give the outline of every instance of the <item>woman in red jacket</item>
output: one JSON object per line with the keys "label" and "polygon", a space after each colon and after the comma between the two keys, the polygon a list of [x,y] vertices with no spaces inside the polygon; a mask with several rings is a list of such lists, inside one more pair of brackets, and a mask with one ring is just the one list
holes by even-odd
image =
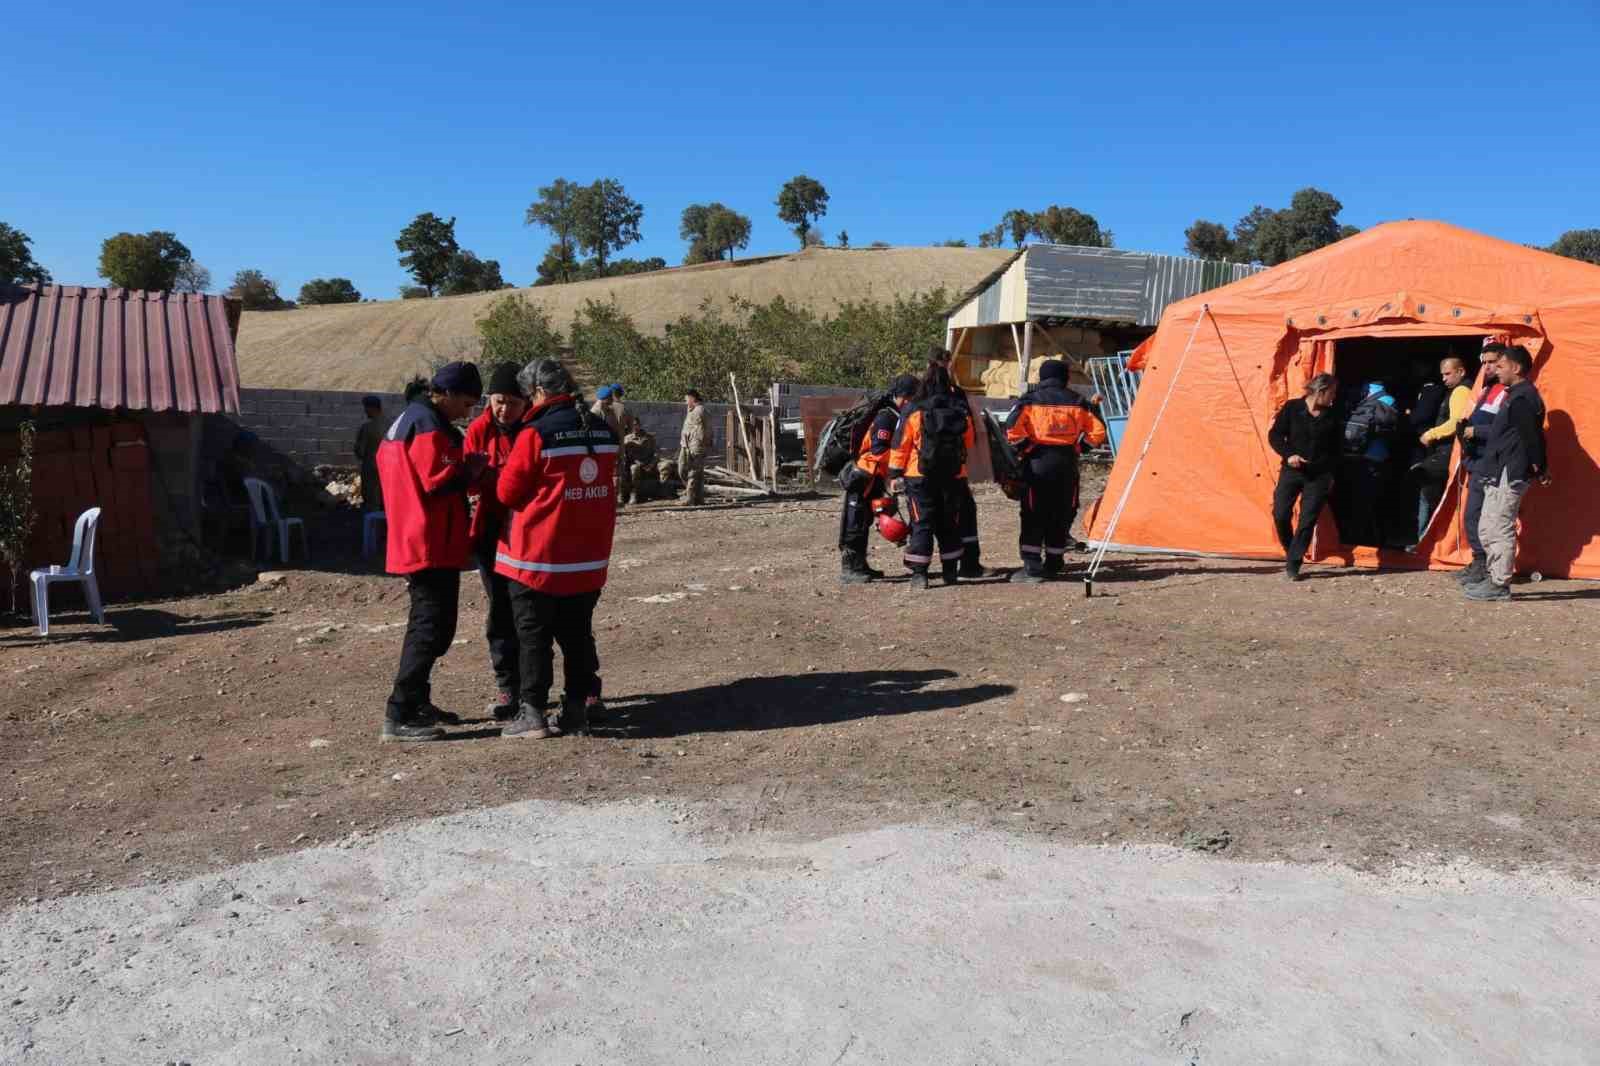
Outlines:
{"label": "woman in red jacket", "polygon": [[[503,728],[502,736],[534,739],[587,730],[585,700],[595,687],[598,659],[591,628],[593,612],[606,580],[616,519],[613,479],[620,443],[605,422],[588,413],[566,368],[554,359],[539,359],[524,369],[519,379],[534,401],[496,486],[497,500],[512,513],[497,544],[495,572],[511,580],[510,595],[520,650],[519,714]],[[566,697],[555,722],[544,714],[553,680],[553,644],[562,650]]]}
{"label": "woman in red jacket", "polygon": [[407,578],[410,610],[395,682],[387,707],[380,741],[429,741],[441,738],[440,722],[460,722],[459,717],[439,711],[431,702],[430,677],[433,664],[451,648],[456,630],[461,572],[469,565],[470,547],[466,493],[485,468],[483,456],[464,456],[461,435],[452,423],[468,416],[482,394],[481,377],[472,363],[453,362],[442,367],[433,377],[430,394],[409,404],[388,430],[376,454],[386,511],[387,540],[386,569]]}
{"label": "woman in red jacket", "polygon": [[490,376],[487,406],[466,430],[465,453],[486,455],[487,467],[471,493],[477,500],[470,527],[473,560],[485,589],[487,613],[485,632],[498,694],[487,710],[500,720],[515,717],[519,690],[519,651],[510,599],[510,581],[495,571],[496,546],[508,515],[497,498],[495,485],[499,472],[509,460],[514,442],[525,424],[529,403],[517,379],[518,369],[514,364],[500,364]]}

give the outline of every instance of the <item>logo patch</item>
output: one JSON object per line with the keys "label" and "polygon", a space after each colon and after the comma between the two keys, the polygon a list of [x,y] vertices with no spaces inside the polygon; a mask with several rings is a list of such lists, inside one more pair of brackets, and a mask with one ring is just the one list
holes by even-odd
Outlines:
{"label": "logo patch", "polygon": [[592,483],[599,475],[599,466],[593,457],[585,457],[580,464],[579,471],[580,479],[586,484]]}

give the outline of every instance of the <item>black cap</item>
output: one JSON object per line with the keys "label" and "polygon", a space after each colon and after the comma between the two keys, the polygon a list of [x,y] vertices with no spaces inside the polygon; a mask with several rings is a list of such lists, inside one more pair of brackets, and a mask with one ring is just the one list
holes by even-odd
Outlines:
{"label": "black cap", "polygon": [[897,376],[890,384],[889,389],[890,395],[897,398],[915,395],[920,385],[916,378],[908,374]]}
{"label": "black cap", "polygon": [[519,368],[515,365],[510,363],[503,363],[495,367],[491,375],[487,390],[488,394],[503,394],[526,398],[524,391],[518,379]]}
{"label": "black cap", "polygon": [[364,408],[381,408],[382,402],[378,395],[368,394],[362,398],[362,404]]}
{"label": "black cap", "polygon": [[454,361],[446,364],[434,373],[431,383],[432,388],[436,391],[472,396],[481,396],[483,392],[481,376],[475,364],[468,362]]}
{"label": "black cap", "polygon": [[1058,360],[1046,360],[1040,365],[1039,377],[1040,381],[1053,380],[1065,381],[1069,378],[1068,371],[1065,363]]}

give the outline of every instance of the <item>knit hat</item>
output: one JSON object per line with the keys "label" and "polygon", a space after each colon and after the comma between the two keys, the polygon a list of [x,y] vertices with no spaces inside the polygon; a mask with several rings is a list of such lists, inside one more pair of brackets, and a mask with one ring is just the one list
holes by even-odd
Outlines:
{"label": "knit hat", "polygon": [[608,385],[602,385],[596,388],[595,396],[599,399],[606,399],[610,397],[612,392],[612,387]]}
{"label": "knit hat", "polygon": [[1065,363],[1057,360],[1046,360],[1040,365],[1039,377],[1040,381],[1054,380],[1064,382],[1068,379],[1068,371]]}
{"label": "knit hat", "polygon": [[918,390],[919,384],[916,378],[908,374],[897,376],[890,384],[889,389],[890,395],[896,398],[914,396]]}
{"label": "knit hat", "polygon": [[525,398],[524,390],[518,380],[519,367],[513,363],[502,363],[495,367],[490,379],[487,391],[490,395],[496,394],[509,395]]}
{"label": "knit hat", "polygon": [[471,396],[481,396],[483,392],[481,376],[476,365],[470,362],[455,361],[446,364],[433,374],[431,385],[435,391]]}

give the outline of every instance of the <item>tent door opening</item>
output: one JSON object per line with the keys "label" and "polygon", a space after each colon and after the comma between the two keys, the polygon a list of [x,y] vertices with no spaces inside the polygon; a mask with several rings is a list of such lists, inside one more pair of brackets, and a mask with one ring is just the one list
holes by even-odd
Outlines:
{"label": "tent door opening", "polygon": [[1479,341],[1475,336],[1439,336],[1411,335],[1399,337],[1349,337],[1335,341],[1332,371],[1340,384],[1339,405],[1342,420],[1347,420],[1376,382],[1391,399],[1398,418],[1393,434],[1375,439],[1362,453],[1342,456],[1330,505],[1343,544],[1403,550],[1413,550],[1441,502],[1446,486],[1437,462],[1428,463],[1429,453],[1418,437],[1437,423],[1446,394],[1440,381],[1440,363],[1446,356],[1458,356],[1466,363],[1469,383],[1477,377]]}

